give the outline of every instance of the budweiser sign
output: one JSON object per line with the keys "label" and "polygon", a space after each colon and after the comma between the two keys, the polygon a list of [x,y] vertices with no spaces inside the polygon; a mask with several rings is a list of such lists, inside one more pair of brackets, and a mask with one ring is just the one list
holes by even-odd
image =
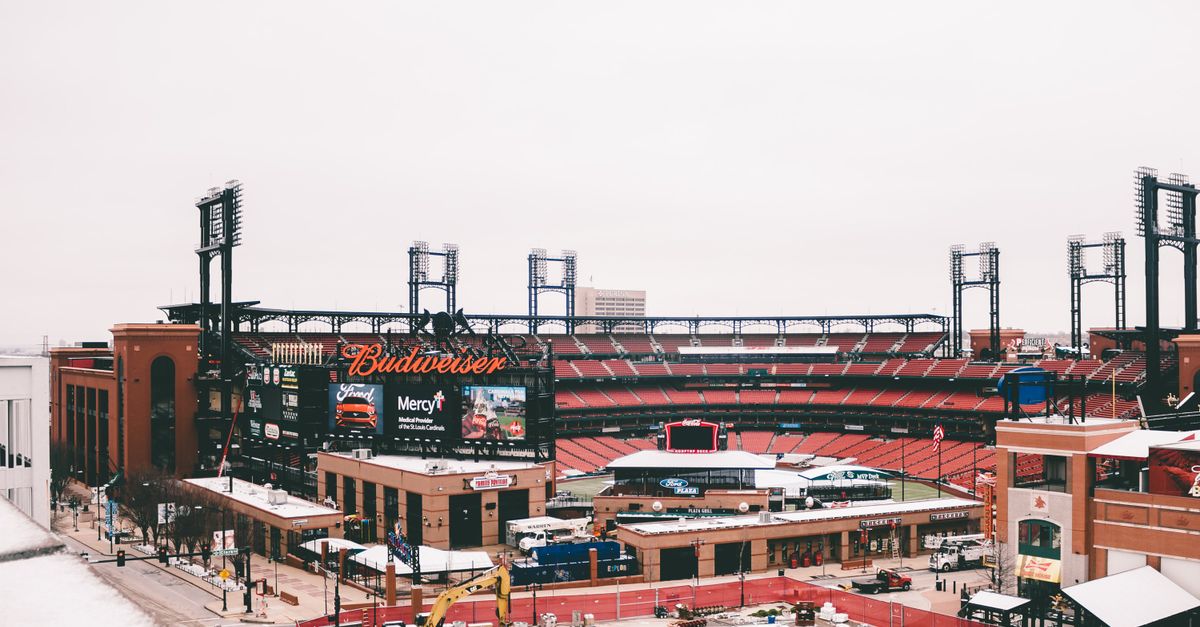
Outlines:
{"label": "budweiser sign", "polygon": [[358,344],[350,344],[342,348],[342,356],[351,362],[347,373],[352,376],[367,376],[373,374],[420,374],[429,373],[452,374],[491,374],[508,366],[506,357],[477,357],[466,353],[458,355],[444,356],[421,354],[424,349],[414,346],[407,355],[399,356],[386,354],[383,344],[362,345]]}

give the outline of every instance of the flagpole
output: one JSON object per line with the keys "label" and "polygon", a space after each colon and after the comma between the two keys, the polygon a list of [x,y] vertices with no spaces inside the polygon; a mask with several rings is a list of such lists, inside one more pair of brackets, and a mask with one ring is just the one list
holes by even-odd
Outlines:
{"label": "flagpole", "polygon": [[938,476],[937,480],[938,492],[938,496],[941,497],[942,495],[942,488],[941,484],[942,474],[942,455],[941,453],[940,440],[937,445],[938,455]]}

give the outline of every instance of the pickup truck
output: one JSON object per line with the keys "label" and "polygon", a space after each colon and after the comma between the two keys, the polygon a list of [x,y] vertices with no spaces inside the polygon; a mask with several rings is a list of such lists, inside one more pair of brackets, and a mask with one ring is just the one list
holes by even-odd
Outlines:
{"label": "pickup truck", "polygon": [[907,591],[911,588],[912,582],[911,578],[899,574],[892,570],[880,569],[875,578],[852,580],[852,587],[865,594],[874,594],[898,589]]}

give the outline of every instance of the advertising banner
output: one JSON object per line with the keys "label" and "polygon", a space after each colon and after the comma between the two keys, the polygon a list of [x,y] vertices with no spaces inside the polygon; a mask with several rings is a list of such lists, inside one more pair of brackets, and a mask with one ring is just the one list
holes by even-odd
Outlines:
{"label": "advertising banner", "polygon": [[1200,449],[1194,448],[1190,443],[1173,447],[1151,448],[1149,455],[1149,491],[1153,494],[1194,497],[1200,499]]}
{"label": "advertising banner", "polygon": [[463,386],[462,394],[461,437],[466,440],[524,440],[526,436],[526,388],[510,386]]}
{"label": "advertising banner", "polygon": [[416,437],[442,440],[456,437],[454,425],[460,409],[456,390],[452,386],[392,384],[386,387],[387,420],[384,433],[399,437]]}
{"label": "advertising banner", "polygon": [[342,383],[344,384],[328,384],[328,429],[331,434],[382,434],[384,430],[384,422],[386,414],[384,399],[384,386],[375,384]]}

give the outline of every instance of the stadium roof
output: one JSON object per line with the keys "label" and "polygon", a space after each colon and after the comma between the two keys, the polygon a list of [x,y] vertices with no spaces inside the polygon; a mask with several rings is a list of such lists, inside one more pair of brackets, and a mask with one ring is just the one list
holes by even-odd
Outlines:
{"label": "stadium roof", "polygon": [[742,451],[719,451],[711,453],[680,453],[652,450],[643,450],[615,459],[607,465],[607,469],[644,468],[685,469],[702,468],[743,469],[775,469],[775,460]]}

